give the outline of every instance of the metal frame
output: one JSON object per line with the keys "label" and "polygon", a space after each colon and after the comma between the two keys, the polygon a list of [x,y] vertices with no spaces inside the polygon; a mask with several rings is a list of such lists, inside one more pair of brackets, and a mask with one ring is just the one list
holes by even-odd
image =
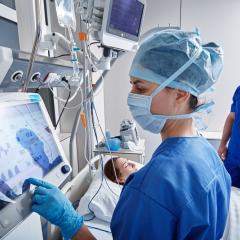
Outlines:
{"label": "metal frame", "polygon": [[4,18],[13,22],[17,23],[17,17],[16,10],[13,9],[8,7],[3,4],[0,3],[0,17]]}

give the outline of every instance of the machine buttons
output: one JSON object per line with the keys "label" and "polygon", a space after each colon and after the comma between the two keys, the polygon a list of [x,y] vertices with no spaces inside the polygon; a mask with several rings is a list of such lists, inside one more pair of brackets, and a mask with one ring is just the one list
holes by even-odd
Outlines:
{"label": "machine buttons", "polygon": [[61,167],[61,172],[64,174],[68,173],[70,170],[69,164],[68,166],[67,164]]}
{"label": "machine buttons", "polygon": [[11,76],[11,81],[13,82],[17,82],[22,80],[23,75],[23,71],[19,70],[17,71],[15,71]]}
{"label": "machine buttons", "polygon": [[31,79],[32,82],[36,82],[41,80],[41,73],[39,72],[35,72],[37,73],[32,74]]}

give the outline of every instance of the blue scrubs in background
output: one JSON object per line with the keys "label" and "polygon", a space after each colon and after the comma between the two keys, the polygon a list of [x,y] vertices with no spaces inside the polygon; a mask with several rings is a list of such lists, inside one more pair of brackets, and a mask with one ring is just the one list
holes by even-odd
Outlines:
{"label": "blue scrubs in background", "polygon": [[228,150],[226,159],[224,162],[226,168],[230,174],[232,179],[232,185],[236,187],[240,188],[240,87],[238,87],[235,92],[233,98],[233,102],[231,108],[231,112],[235,112],[235,119],[233,124],[232,129],[230,140],[228,146]]}
{"label": "blue scrubs in background", "polygon": [[153,155],[151,161],[144,167],[130,176],[125,184],[118,203],[112,218],[111,227],[113,238],[121,240],[125,239],[132,240],[148,239],[159,240],[181,239],[208,240],[219,240],[223,234],[228,212],[231,182],[230,177],[218,155],[214,149],[204,138],[198,137],[177,137],[166,139],[158,148]]}

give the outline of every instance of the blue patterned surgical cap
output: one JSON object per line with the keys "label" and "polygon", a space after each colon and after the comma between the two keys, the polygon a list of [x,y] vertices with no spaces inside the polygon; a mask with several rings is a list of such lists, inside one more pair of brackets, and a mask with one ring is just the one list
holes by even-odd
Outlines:
{"label": "blue patterned surgical cap", "polygon": [[[221,47],[214,43],[202,44],[199,34],[196,32],[186,32],[179,30],[173,30],[171,29],[157,32],[147,38],[141,45],[133,61],[129,75],[138,78],[159,84],[160,86],[163,85],[163,88],[167,86],[189,92],[195,96],[198,96],[210,88],[218,79],[223,66],[223,52]],[[184,65],[184,64],[189,66],[182,71],[180,70]],[[172,79],[168,79],[171,77],[175,77]]]}

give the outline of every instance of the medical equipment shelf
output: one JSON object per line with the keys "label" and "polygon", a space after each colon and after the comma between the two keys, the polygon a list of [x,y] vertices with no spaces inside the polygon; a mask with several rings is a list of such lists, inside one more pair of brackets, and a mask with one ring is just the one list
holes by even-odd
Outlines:
{"label": "medical equipment shelf", "polygon": [[98,147],[94,149],[94,154],[97,155],[100,153],[104,155],[111,155],[126,158],[130,160],[138,162],[142,164],[146,163],[145,162],[145,139],[140,139],[140,146],[138,150],[134,150],[126,149],[121,148],[120,150],[116,151],[108,152],[110,151],[103,147]]}

